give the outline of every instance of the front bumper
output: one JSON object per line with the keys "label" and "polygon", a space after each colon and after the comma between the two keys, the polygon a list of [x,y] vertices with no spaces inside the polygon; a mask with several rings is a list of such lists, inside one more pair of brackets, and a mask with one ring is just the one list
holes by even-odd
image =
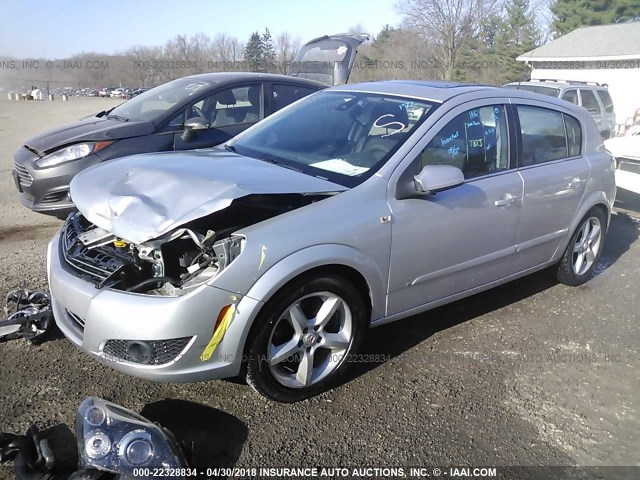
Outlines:
{"label": "front bumper", "polygon": [[96,155],[90,155],[84,158],[65,163],[49,168],[38,168],[36,162],[40,157],[21,146],[15,153],[12,171],[16,187],[20,194],[20,202],[29,209],[40,213],[64,216],[76,209],[68,195],[71,179],[82,170],[99,163],[103,161]]}
{"label": "front bumper", "polygon": [[[107,289],[98,289],[91,283],[74,275],[61,256],[58,233],[48,245],[47,265],[54,317],[59,328],[70,341],[95,358],[113,368],[134,376],[150,380],[168,382],[190,382],[237,376],[240,371],[244,344],[251,323],[262,306],[261,302],[208,285],[204,285],[181,297],[163,297],[131,293]],[[187,338],[189,342],[169,362],[158,365],[147,365],[119,359],[104,352],[108,340],[152,342]],[[201,360],[201,355],[211,340],[217,317],[221,309],[230,304],[236,305],[234,317],[222,340],[208,360]]]}

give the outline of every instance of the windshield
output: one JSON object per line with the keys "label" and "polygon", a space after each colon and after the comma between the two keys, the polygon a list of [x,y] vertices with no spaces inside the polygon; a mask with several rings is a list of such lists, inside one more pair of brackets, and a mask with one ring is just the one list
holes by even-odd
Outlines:
{"label": "windshield", "polygon": [[120,105],[109,112],[109,115],[120,117],[133,121],[142,121],[155,120],[158,116],[167,112],[177,105],[184,102],[187,98],[192,97],[201,92],[203,88],[214,84],[214,82],[207,82],[190,78],[181,78],[156,87],[143,93]]}
{"label": "windshield", "polygon": [[323,91],[305,98],[277,114],[266,119],[228,143],[239,154],[276,163],[352,188],[361,183],[379,170],[416,129],[435,110],[435,104],[416,99],[357,92]]}
{"label": "windshield", "polygon": [[505,85],[506,88],[517,89],[545,95],[557,98],[559,95],[559,90],[558,88],[543,86],[534,85],[514,84]]}

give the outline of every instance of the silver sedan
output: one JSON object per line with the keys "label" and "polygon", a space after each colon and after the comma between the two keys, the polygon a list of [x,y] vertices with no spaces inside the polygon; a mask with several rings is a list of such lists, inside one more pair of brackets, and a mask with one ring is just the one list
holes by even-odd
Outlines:
{"label": "silver sedan", "polygon": [[288,402],[308,398],[336,385],[357,356],[366,328],[397,320],[485,290],[543,268],[553,267],[560,282],[576,286],[589,280],[601,253],[615,195],[614,164],[603,148],[598,129],[586,111],[569,103],[532,93],[484,86],[434,82],[392,81],[341,86],[316,93],[284,109],[219,148],[183,152],[137,155],[87,169],[72,180],[71,195],[80,213],[71,216],[49,245],[48,272],[55,317],[60,328],[71,341],[95,358],[129,374],[157,381],[188,382],[243,375],[251,386],[268,398]]}

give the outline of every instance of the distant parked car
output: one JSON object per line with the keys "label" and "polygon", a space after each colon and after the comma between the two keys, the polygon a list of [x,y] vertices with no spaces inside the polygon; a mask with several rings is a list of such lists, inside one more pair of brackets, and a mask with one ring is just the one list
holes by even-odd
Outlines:
{"label": "distant parked car", "polygon": [[136,96],[149,90],[149,88],[139,88],[137,89],[133,89],[132,92],[132,96]]}
{"label": "distant parked car", "polygon": [[[357,48],[367,37],[362,35],[336,35],[313,40],[302,47],[294,63],[296,67],[291,76],[240,72],[210,73],[181,78],[147,91],[118,106],[27,140],[14,154],[14,176],[22,204],[37,212],[64,217],[74,208],[69,192],[69,183],[75,174],[88,167],[107,160],[137,153],[191,149],[215,146],[228,140],[274,112],[308,95],[335,83],[341,83],[347,80],[355,59]],[[116,89],[105,88],[100,93],[111,91]]]}
{"label": "distant parked car", "polygon": [[109,96],[112,98],[123,98],[125,95],[125,91],[127,91],[123,88],[117,88],[111,91]]}
{"label": "distant parked car", "polygon": [[115,90],[115,87],[106,87],[99,91],[99,96],[104,97],[109,97],[112,91]]}
{"label": "distant parked car", "polygon": [[555,97],[585,108],[594,119],[603,139],[611,138],[615,131],[615,112],[613,102],[606,86],[593,82],[554,80],[535,80],[533,81],[509,83],[504,87],[529,91]]}
{"label": "distant parked car", "polygon": [[88,97],[95,97],[99,96],[99,92],[96,90],[90,90],[87,94]]}
{"label": "distant parked car", "polygon": [[125,373],[156,381],[191,382],[244,375],[248,384],[265,396],[283,403],[305,399],[334,386],[362,354],[360,350],[367,328],[411,316],[551,266],[560,282],[576,287],[591,279],[603,248],[615,195],[612,159],[604,150],[595,122],[583,109],[563,101],[526,92],[485,86],[411,80],[364,83],[337,87],[311,95],[249,129],[222,146],[207,150],[136,155],[85,170],[71,182],[71,191],[78,208],[48,246],[48,270],[55,320],[67,338],[94,358]]}

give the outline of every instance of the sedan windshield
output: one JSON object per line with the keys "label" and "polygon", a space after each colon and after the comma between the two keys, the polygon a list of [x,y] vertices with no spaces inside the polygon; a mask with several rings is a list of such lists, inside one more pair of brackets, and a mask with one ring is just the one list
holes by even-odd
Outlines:
{"label": "sedan windshield", "polygon": [[378,94],[356,92],[324,91],[310,96],[277,114],[268,118],[229,142],[229,148],[239,154],[272,162],[349,187],[358,185],[379,170],[416,129],[435,110],[435,104],[422,100]]}
{"label": "sedan windshield", "polygon": [[174,107],[201,92],[203,88],[208,87],[214,84],[213,82],[207,82],[187,77],[175,80],[152,89],[145,92],[120,105],[109,112],[109,115],[133,121],[146,121],[153,120],[172,109]]}

